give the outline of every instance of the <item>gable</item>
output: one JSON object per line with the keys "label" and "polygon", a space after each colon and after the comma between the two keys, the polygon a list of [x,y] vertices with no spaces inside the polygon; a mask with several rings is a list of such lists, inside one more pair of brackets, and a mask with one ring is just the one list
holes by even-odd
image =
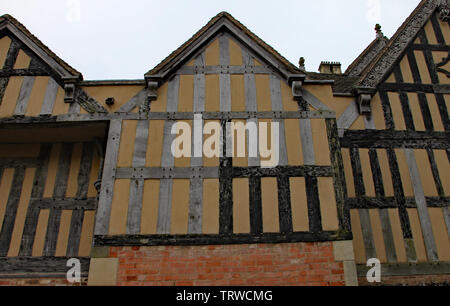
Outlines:
{"label": "gable", "polygon": [[450,122],[448,118],[449,105],[448,86],[450,84],[449,73],[450,66],[449,61],[449,53],[450,31],[448,22],[441,19],[439,10],[434,10],[419,28],[415,29],[415,34],[392,65],[386,72],[384,77],[377,86],[377,92],[372,98],[370,104],[371,116],[352,116],[352,124],[347,127],[354,130],[373,129],[382,130],[386,129],[418,131],[435,131],[442,132],[450,128]]}
{"label": "gable", "polygon": [[304,77],[303,72],[298,68],[292,64],[266,43],[226,12],[222,12],[216,16],[190,39],[176,50],[159,64],[145,75],[147,80],[156,80],[161,83],[161,80],[166,80],[172,76],[174,72],[184,65],[199,53],[199,51],[215,39],[221,33],[226,33],[234,37],[234,39],[258,56],[274,70],[287,80],[295,75]]}
{"label": "gable", "polygon": [[448,11],[449,5],[447,0],[440,1],[430,0],[423,0],[400,27],[385,47],[368,67],[361,73],[361,77],[356,87],[363,88],[374,88],[384,80],[393,67],[403,55],[405,51],[415,40],[419,31],[430,28],[427,21],[437,19],[432,26],[435,30],[439,19],[446,25],[448,22]]}
{"label": "gable", "polygon": [[104,107],[92,98],[76,85],[82,79],[82,75],[58,57],[16,20],[8,15],[0,16],[0,118],[15,117],[15,119],[3,121],[12,123],[20,121],[24,117],[41,117],[39,121],[54,121],[56,116],[70,113],[71,114],[102,112],[107,112]]}

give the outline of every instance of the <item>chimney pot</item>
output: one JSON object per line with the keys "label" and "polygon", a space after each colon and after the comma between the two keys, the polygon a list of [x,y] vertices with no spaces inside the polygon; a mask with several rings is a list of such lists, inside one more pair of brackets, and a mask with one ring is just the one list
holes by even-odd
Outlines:
{"label": "chimney pot", "polygon": [[329,74],[342,74],[341,65],[341,63],[340,62],[336,62],[322,61],[320,65],[319,70],[320,73]]}

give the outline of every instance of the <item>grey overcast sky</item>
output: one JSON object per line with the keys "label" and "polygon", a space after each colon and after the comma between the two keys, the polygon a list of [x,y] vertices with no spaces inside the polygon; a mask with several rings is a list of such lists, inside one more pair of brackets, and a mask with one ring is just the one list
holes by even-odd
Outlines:
{"label": "grey overcast sky", "polygon": [[10,14],[20,21],[36,36],[60,57],[83,74],[85,80],[123,79],[142,79],[145,72],[152,68],[187,40],[213,17],[221,11],[227,11],[294,64],[298,64],[298,60],[302,55],[306,60],[306,70],[316,72],[321,60],[340,61],[345,69],[366,47],[375,37],[374,25],[380,23],[385,36],[391,37],[418,4],[420,0],[269,0],[125,0],[2,0],[0,4],[0,15]]}

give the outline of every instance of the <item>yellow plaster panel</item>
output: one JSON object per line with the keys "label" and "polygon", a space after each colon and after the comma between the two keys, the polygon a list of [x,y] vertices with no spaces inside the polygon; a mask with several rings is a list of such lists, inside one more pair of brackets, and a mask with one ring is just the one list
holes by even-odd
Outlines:
{"label": "yellow plaster panel", "polygon": [[368,149],[359,149],[361,163],[362,173],[365,189],[366,196],[371,197],[375,197],[375,189],[373,180],[373,176],[370,162],[369,151]]}
{"label": "yellow plaster panel", "polygon": [[203,201],[202,224],[202,234],[218,234],[219,232],[219,179],[204,179],[203,184]]}
{"label": "yellow plaster panel", "polygon": [[[99,102],[104,108],[110,112],[115,112],[124,105],[140,91],[144,88],[142,85],[104,85],[100,86],[86,86],[82,89],[90,96]],[[114,104],[111,106],[106,105],[105,100],[110,97],[114,97]]]}
{"label": "yellow plaster panel", "polygon": [[121,137],[120,140],[120,145],[118,155],[118,160],[117,167],[124,167],[128,168],[132,166],[132,163],[134,151],[134,145],[136,136],[137,120],[123,120]]}
{"label": "yellow plaster panel", "polygon": [[205,59],[206,66],[216,66],[220,64],[219,61],[219,39],[215,39],[207,48],[205,51],[205,53],[206,61]]}
{"label": "yellow plaster panel", "polygon": [[33,183],[36,170],[35,168],[27,168],[25,171],[24,179],[22,184],[22,188],[16,214],[14,226],[11,238],[10,247],[8,253],[8,257],[15,257],[19,255],[19,251],[22,239],[22,235],[25,222],[30,199],[33,186]]}
{"label": "yellow plaster panel", "polygon": [[371,102],[372,112],[372,117],[375,124],[375,128],[379,130],[383,130],[386,129],[384,118],[384,112],[382,106],[381,99],[379,93],[377,93],[374,97]]}
{"label": "yellow plaster panel", "polygon": [[250,225],[249,202],[249,182],[247,178],[240,178],[236,179],[233,179],[233,225],[234,233],[237,234],[250,233]]}
{"label": "yellow plaster panel", "polygon": [[50,213],[50,209],[46,209],[44,210],[40,210],[38,221],[35,233],[35,238],[33,243],[32,254],[33,257],[39,257],[43,255],[43,250],[45,245],[45,241],[48,222]]}
{"label": "yellow plaster panel", "polygon": [[377,149],[377,153],[378,159],[380,166],[383,182],[384,192],[385,192],[385,196],[390,197],[394,196],[393,184],[392,179],[387,152],[385,149]]}
{"label": "yellow plaster panel", "polygon": [[404,56],[400,62],[400,67],[402,74],[404,83],[414,83],[414,80],[412,74],[407,56]]}
{"label": "yellow plaster panel", "polygon": [[422,231],[418,214],[417,209],[407,209],[411,226],[416,253],[417,259],[420,262],[425,262],[427,261],[427,257],[426,252]]}
{"label": "yellow plaster panel", "polygon": [[[192,153],[193,147],[192,137],[193,137],[192,121],[188,120],[184,121],[180,120],[181,121],[177,121],[177,123],[185,123],[189,125],[191,133],[191,137],[189,139],[189,143],[183,142],[183,147],[181,148],[185,149],[184,145],[185,146],[190,147],[188,157],[182,157],[178,158],[174,157],[174,166],[177,167],[182,167],[187,168],[185,167],[190,167],[190,161],[191,161],[190,157]],[[180,133],[175,136],[179,137],[182,133],[186,133],[186,131],[181,132],[180,130]]]}
{"label": "yellow plaster panel", "polygon": [[143,201],[142,205],[141,222],[141,234],[157,234],[157,221],[158,217],[159,199],[160,181],[161,180],[157,179],[144,180]]}
{"label": "yellow plaster panel", "polygon": [[359,116],[350,127],[349,129],[352,130],[365,130],[365,125],[363,116]]}
{"label": "yellow plaster panel", "polygon": [[421,181],[423,189],[425,196],[433,197],[434,196],[438,196],[436,186],[433,177],[433,175],[427,152],[424,148],[420,150],[414,150],[415,157],[418,167]]}
{"label": "yellow plaster panel", "polygon": [[[351,98],[345,97],[333,97],[327,105],[328,106],[336,113],[336,118],[339,118],[349,106],[353,101]],[[373,99],[371,103],[373,109]]]}
{"label": "yellow plaster panel", "polygon": [[178,111],[181,112],[192,112],[193,110],[194,88],[194,76],[192,75],[181,75],[180,77],[179,94]]}
{"label": "yellow plaster panel", "polygon": [[322,221],[323,231],[335,231],[339,229],[337,210],[334,187],[333,182],[333,178],[327,177],[318,177],[318,188]]}
{"label": "yellow plaster panel", "polygon": [[387,78],[385,82],[388,83],[396,83],[395,74],[393,73],[391,73],[388,78]]}
{"label": "yellow plaster panel", "polygon": [[14,172],[15,170],[12,168],[6,168],[3,172],[0,182],[0,230],[1,232],[4,217],[8,200],[12,184]]}
{"label": "yellow plaster panel", "polygon": [[390,220],[393,237],[395,250],[396,252],[397,262],[401,263],[405,263],[407,262],[407,258],[403,236],[398,209],[388,209],[389,218]]}
{"label": "yellow plaster panel", "polygon": [[370,209],[369,212],[370,220],[372,228],[374,243],[376,251],[377,258],[383,263],[387,263],[387,258],[386,253],[383,236],[383,233],[378,209]]}
{"label": "yellow plaster panel", "polygon": [[242,112],[246,110],[245,91],[244,80],[244,76],[242,75],[231,75],[231,108],[232,112]]}
{"label": "yellow plaster panel", "polygon": [[429,21],[425,24],[424,28],[427,39],[429,44],[438,44],[436,36],[433,28],[432,23],[433,22]]}
{"label": "yellow plaster panel", "polygon": [[395,149],[396,156],[402,183],[404,194],[407,197],[413,197],[414,195],[408,165],[406,161],[406,158],[405,153],[403,149]]}
{"label": "yellow plaster panel", "polygon": [[399,95],[400,94],[396,93],[389,92],[388,95],[392,112],[392,116],[394,121],[396,131],[397,130],[406,130],[406,124],[405,126],[404,116],[400,100]]}
{"label": "yellow plaster panel", "polygon": [[277,180],[276,178],[261,178],[261,191],[262,207],[263,227],[263,231],[267,233],[274,233],[280,231],[279,222],[278,196]]}
{"label": "yellow plaster panel", "polygon": [[258,73],[255,77],[256,89],[257,107],[259,112],[268,112],[272,111],[271,99],[270,86],[270,80],[269,75],[258,75]]}
{"label": "yellow plaster panel", "polygon": [[161,165],[162,152],[164,133],[164,127],[165,121],[161,120],[151,120],[150,122],[149,135],[147,144],[146,159],[146,167],[160,167]]}
{"label": "yellow plaster panel", "polygon": [[[206,167],[218,167],[220,162],[219,157],[214,157],[210,158],[205,155],[205,149],[203,152],[203,166]],[[205,145],[205,141],[211,137],[212,137],[213,140],[216,136],[216,132],[218,137],[221,141],[220,135],[221,131],[214,131],[210,134],[208,134],[204,133],[203,142],[204,146]],[[220,127],[220,121],[214,120],[206,120],[205,122],[204,120],[204,125],[209,124],[207,123],[213,122],[219,125]],[[212,149],[216,149],[214,146]],[[209,147],[209,146],[210,145],[206,146]]]}
{"label": "yellow plaster panel", "polygon": [[93,236],[94,229],[95,215],[95,211],[85,211],[84,214],[83,223],[80,238],[80,240],[78,256],[82,257],[86,257],[90,256],[91,252]]}
{"label": "yellow plaster panel", "polygon": [[439,24],[445,41],[446,43],[446,45],[450,45],[450,28],[447,22],[444,22],[439,19],[441,18],[437,18]]}
{"label": "yellow plaster panel", "polygon": [[219,75],[206,75],[205,78],[205,111],[208,112],[219,112],[220,110],[220,88]]}
{"label": "yellow plaster panel", "polygon": [[109,235],[120,235],[126,233],[126,227],[128,211],[129,195],[130,191],[130,187],[131,179],[116,179],[114,186],[114,191],[111,210],[109,229]]}
{"label": "yellow plaster panel", "polygon": [[423,51],[415,50],[414,53],[417,63],[419,71],[420,76],[421,78],[422,84],[432,84],[431,79],[425,59],[424,53]]}
{"label": "yellow plaster panel", "polygon": [[57,95],[56,97],[52,115],[55,116],[65,114],[67,114],[69,110],[70,104],[64,102],[64,91],[62,87],[58,87]]}
{"label": "yellow plaster panel", "polygon": [[262,65],[255,57],[253,60],[254,65],[257,66],[262,66]]}
{"label": "yellow plaster panel", "polygon": [[286,141],[288,160],[288,164],[292,166],[297,166],[305,164],[303,160],[303,155],[301,143],[300,128],[300,124],[298,119],[285,119],[285,131]]}
{"label": "yellow plaster panel", "polygon": [[307,198],[306,191],[305,178],[301,177],[289,177],[290,183],[291,203],[293,228],[294,232],[309,232],[309,224],[308,211]]}
{"label": "yellow plaster panel", "polygon": [[167,108],[167,97],[168,83],[166,82],[158,88],[158,96],[156,101],[151,102],[151,112],[166,112]]}
{"label": "yellow plaster panel", "polygon": [[313,143],[315,156],[316,165],[330,165],[331,163],[330,156],[330,152],[327,133],[327,127],[324,119],[311,119],[311,126],[313,139]]}
{"label": "yellow plaster panel", "polygon": [[433,94],[427,94],[426,96],[428,103],[428,107],[429,107],[432,119],[434,130],[443,132],[445,131],[440,114],[440,113],[436,99],[435,95]]}
{"label": "yellow plaster panel", "polygon": [[19,52],[14,65],[13,69],[25,69],[29,68],[29,66],[31,59],[22,49]]}
{"label": "yellow plaster panel", "polygon": [[299,107],[297,102],[294,100],[291,87],[285,82],[281,80],[280,79],[281,85],[281,92],[282,96],[283,110],[286,111],[299,111]]}
{"label": "yellow plaster panel", "polygon": [[37,76],[35,79],[32,90],[30,96],[25,116],[37,116],[40,114],[43,102],[45,97],[47,86],[49,81],[49,77],[43,76]]}
{"label": "yellow plaster panel", "polygon": [[321,85],[315,84],[317,85],[307,85],[303,87],[311,93],[323,103],[331,109],[338,109],[341,114],[353,99],[349,98],[335,97],[334,98],[331,84],[319,84]]}
{"label": "yellow plaster panel", "polygon": [[[241,143],[244,138],[244,134],[239,132],[238,128],[234,133],[233,137],[234,143],[233,157],[232,162],[233,166],[238,167],[247,167],[248,165],[248,140],[247,131],[245,134],[245,143]],[[245,145],[245,155],[244,157],[240,157],[238,149],[243,145]],[[246,124],[246,120],[232,120],[232,123],[238,124],[239,123]]]}
{"label": "yellow plaster panel", "polygon": [[243,62],[242,57],[242,52],[241,48],[233,39],[229,39],[229,43],[230,61],[230,65],[233,66],[242,66]]}
{"label": "yellow plaster panel", "polygon": [[439,174],[440,179],[443,187],[445,196],[450,196],[450,175],[449,177],[450,169],[450,164],[445,150],[434,150],[434,154]]}
{"label": "yellow plaster panel", "polygon": [[190,60],[189,62],[184,65],[186,66],[194,66],[195,62],[195,59]]}
{"label": "yellow plaster panel", "polygon": [[450,261],[450,248],[449,233],[447,232],[447,228],[444,220],[443,209],[441,208],[428,208],[432,229],[436,243],[437,252],[440,261],[445,262]]}
{"label": "yellow plaster panel", "polygon": [[4,37],[0,39],[0,69],[2,69],[4,65],[9,49],[11,43],[11,39],[7,36],[4,36]]}
{"label": "yellow plaster panel", "polygon": [[172,201],[171,224],[171,234],[175,235],[178,234],[187,234],[188,230],[189,207],[190,191],[190,179],[173,179]]}
{"label": "yellow plaster panel", "polygon": [[346,184],[348,196],[350,198],[355,198],[356,195],[355,192],[354,178],[353,173],[352,166],[349,149],[347,148],[342,148],[342,154]]}
{"label": "yellow plaster panel", "polygon": [[3,96],[2,102],[0,105],[0,117],[11,117],[14,112],[19,95],[20,91],[22,85],[23,77],[11,76]]}
{"label": "yellow plaster panel", "polygon": [[423,119],[422,112],[419,104],[418,95],[415,93],[409,93],[407,94],[408,96],[409,104],[415,128],[418,131],[424,131],[426,130],[425,125]]}
{"label": "yellow plaster panel", "polygon": [[72,211],[70,210],[64,210],[61,212],[61,216],[59,229],[56,247],[55,254],[56,257],[61,257],[66,256],[69,236],[72,213]]}

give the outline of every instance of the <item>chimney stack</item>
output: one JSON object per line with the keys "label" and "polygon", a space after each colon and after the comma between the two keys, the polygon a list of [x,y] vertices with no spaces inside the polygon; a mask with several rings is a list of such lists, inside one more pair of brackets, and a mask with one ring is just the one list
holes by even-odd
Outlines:
{"label": "chimney stack", "polygon": [[341,65],[341,63],[339,62],[334,62],[322,61],[320,65],[319,70],[320,73],[329,74],[342,74]]}

